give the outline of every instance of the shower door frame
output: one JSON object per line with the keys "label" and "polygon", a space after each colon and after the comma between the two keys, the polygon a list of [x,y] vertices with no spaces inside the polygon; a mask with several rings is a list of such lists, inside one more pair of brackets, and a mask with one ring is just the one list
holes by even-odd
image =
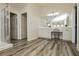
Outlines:
{"label": "shower door frame", "polygon": [[1,20],[2,18],[1,22],[1,26],[2,24],[1,29],[1,35],[2,33],[1,38],[3,40],[0,40],[6,43],[10,43],[10,15],[8,9],[9,8],[5,8],[1,10]]}

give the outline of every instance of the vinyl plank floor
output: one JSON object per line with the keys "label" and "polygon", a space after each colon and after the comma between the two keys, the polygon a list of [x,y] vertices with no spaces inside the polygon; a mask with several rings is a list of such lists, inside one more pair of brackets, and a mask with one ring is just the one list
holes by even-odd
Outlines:
{"label": "vinyl plank floor", "polygon": [[65,41],[61,40],[57,40],[53,39],[54,40],[42,39],[37,39],[29,42],[25,40],[20,41],[16,42],[12,48],[10,48],[0,51],[0,56],[79,56],[79,53],[74,45],[70,42]]}

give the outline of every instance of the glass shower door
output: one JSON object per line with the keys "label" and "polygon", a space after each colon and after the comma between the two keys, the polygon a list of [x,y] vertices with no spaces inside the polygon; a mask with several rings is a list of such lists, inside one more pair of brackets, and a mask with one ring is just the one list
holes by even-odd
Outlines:
{"label": "glass shower door", "polygon": [[5,42],[10,43],[10,16],[9,12],[7,8],[5,8],[1,10],[1,20],[2,18],[1,22],[2,26],[1,29],[2,35],[1,38],[2,36],[2,41]]}

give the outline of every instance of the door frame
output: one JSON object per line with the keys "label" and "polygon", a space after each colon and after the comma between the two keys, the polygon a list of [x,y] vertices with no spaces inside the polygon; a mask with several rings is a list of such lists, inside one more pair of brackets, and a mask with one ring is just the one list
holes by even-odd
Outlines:
{"label": "door frame", "polygon": [[77,4],[75,2],[75,45],[77,45]]}
{"label": "door frame", "polygon": [[[10,43],[12,38],[11,37],[11,16],[10,19]],[[17,24],[17,14],[13,12],[10,12],[10,17],[12,13],[13,14],[16,15],[16,26]],[[16,38],[17,36],[17,27],[16,29]]]}
{"label": "door frame", "polygon": [[[22,20],[22,15],[25,14],[26,14],[26,29],[27,27],[27,12],[25,12],[21,14],[21,18]],[[27,40],[27,28],[26,31],[26,38],[22,38],[25,39]]]}

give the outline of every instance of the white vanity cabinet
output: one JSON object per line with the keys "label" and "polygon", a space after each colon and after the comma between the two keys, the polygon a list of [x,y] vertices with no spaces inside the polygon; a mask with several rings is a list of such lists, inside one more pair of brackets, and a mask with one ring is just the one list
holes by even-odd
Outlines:
{"label": "white vanity cabinet", "polygon": [[64,29],[63,34],[63,40],[71,41],[72,39],[72,30],[70,29]]}
{"label": "white vanity cabinet", "polygon": [[[39,37],[43,38],[47,38],[51,39],[51,30],[52,32],[54,28],[44,27],[40,27],[39,30]],[[63,32],[63,35],[60,37],[61,39],[71,41],[72,39],[72,32],[69,28],[67,31],[67,29],[63,27],[58,29],[62,32]]]}

